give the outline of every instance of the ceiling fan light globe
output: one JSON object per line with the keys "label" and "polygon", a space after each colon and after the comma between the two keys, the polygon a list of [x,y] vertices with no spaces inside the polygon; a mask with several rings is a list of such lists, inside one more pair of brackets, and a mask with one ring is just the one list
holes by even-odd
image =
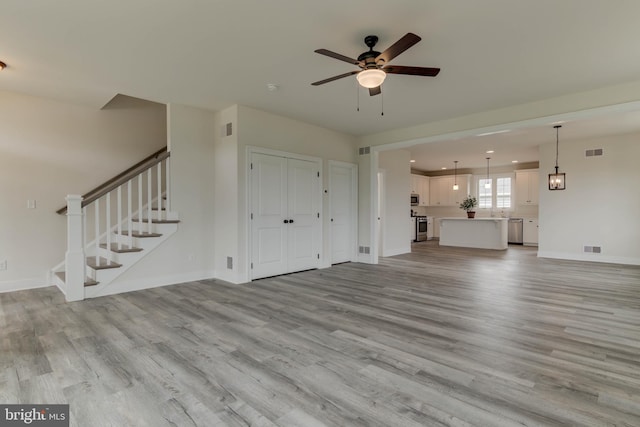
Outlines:
{"label": "ceiling fan light globe", "polygon": [[367,69],[369,70],[364,70],[358,73],[356,77],[360,85],[365,88],[374,88],[380,86],[384,81],[386,77],[386,73],[379,69]]}

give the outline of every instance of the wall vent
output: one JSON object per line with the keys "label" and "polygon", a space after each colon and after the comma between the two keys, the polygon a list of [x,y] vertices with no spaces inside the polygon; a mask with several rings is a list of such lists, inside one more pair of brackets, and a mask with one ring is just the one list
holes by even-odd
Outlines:
{"label": "wall vent", "polygon": [[233,269],[233,258],[228,256],[227,255],[226,261],[227,269]]}
{"label": "wall vent", "polygon": [[365,155],[370,154],[370,146],[366,146],[368,147],[360,147],[359,150],[359,155]]}
{"label": "wall vent", "polygon": [[585,155],[586,157],[601,156],[603,155],[603,149],[601,148],[597,148],[599,149],[591,149],[585,150]]}
{"label": "wall vent", "polygon": [[359,246],[359,253],[364,254],[370,254],[370,247],[366,246]]}
{"label": "wall vent", "polygon": [[584,252],[587,253],[601,253],[601,247],[599,246],[584,246]]}
{"label": "wall vent", "polygon": [[225,130],[226,136],[231,136],[233,132],[232,129],[232,123],[230,122],[225,125]]}

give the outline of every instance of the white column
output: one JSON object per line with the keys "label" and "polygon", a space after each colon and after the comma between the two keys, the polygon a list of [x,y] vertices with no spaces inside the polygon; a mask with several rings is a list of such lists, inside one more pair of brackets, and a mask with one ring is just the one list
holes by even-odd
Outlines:
{"label": "white column", "polygon": [[67,203],[67,249],[65,259],[65,279],[66,301],[78,301],[84,299],[84,284],[86,276],[85,270],[86,266],[84,247],[83,213],[81,205],[83,198],[79,195],[69,195],[66,197]]}

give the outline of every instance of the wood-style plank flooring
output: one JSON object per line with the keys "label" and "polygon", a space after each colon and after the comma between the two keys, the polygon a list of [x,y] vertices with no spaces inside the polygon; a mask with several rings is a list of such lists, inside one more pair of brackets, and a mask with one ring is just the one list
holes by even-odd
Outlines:
{"label": "wood-style plank flooring", "polygon": [[72,426],[444,426],[640,426],[640,271],[638,267],[538,259],[534,248],[511,247],[507,252],[438,247],[437,241],[414,244],[414,253],[381,260],[378,266],[350,263],[325,269],[260,280],[247,285],[231,285],[213,279],[67,304],[55,288],[0,294],[0,403],[70,403]]}

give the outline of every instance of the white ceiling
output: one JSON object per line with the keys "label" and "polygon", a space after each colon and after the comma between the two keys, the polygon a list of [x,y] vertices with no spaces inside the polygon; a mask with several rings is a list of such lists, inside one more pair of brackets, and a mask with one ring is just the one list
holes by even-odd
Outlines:
{"label": "white ceiling", "polygon": [[[639,80],[640,76],[640,0],[481,0],[399,0],[391,1],[353,0],[298,1],[288,0],[180,0],[114,0],[101,2],[81,0],[2,0],[0,19],[0,59],[9,65],[0,75],[0,89],[21,92],[101,107],[118,93],[164,103],[172,102],[219,110],[238,103],[355,135],[365,135]],[[378,50],[382,51],[409,31],[420,35],[422,41],[393,60],[392,64],[442,68],[441,74],[434,78],[390,74],[383,86],[383,97],[371,97],[360,89],[360,112],[356,111],[358,90],[354,76],[314,88],[309,83],[355,69],[351,65],[313,52],[322,47],[354,58],[366,49],[362,39],[369,34],[379,35]],[[473,140],[482,161],[484,148],[550,140],[548,127],[529,134],[525,130]],[[443,161],[474,163],[444,147]],[[526,162],[534,153],[528,147],[520,154],[503,155]],[[280,86],[278,91],[267,91],[268,82]],[[384,116],[379,115],[384,98]]]}

